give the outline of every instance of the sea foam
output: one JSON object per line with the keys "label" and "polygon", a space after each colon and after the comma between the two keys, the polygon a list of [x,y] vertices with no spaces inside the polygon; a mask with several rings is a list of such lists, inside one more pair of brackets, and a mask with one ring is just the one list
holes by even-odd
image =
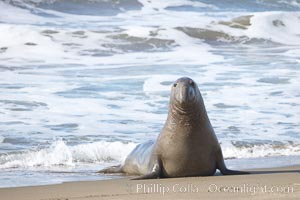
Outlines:
{"label": "sea foam", "polygon": [[260,38],[269,39],[275,42],[290,45],[300,45],[300,40],[299,33],[300,35],[300,30],[297,25],[300,23],[300,12],[268,12],[266,13],[262,13],[255,15],[251,19],[250,23],[252,24],[248,30],[246,31],[246,35],[252,38]]}

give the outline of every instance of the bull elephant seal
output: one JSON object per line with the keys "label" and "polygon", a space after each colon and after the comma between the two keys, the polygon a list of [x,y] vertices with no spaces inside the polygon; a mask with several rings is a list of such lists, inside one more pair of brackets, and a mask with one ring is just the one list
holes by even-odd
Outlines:
{"label": "bull elephant seal", "polygon": [[199,176],[207,176],[214,175],[218,168],[223,175],[228,175],[249,174],[246,172],[230,170],[226,168],[223,157],[221,148],[208,117],[201,94],[195,82],[189,78],[180,78],[173,84],[171,92],[169,110],[167,120],[156,142],[151,141],[138,145],[129,155],[126,159],[123,165],[111,167],[98,171],[104,173],[124,173],[132,175],[142,175],[136,179],[164,178],[178,177]]}

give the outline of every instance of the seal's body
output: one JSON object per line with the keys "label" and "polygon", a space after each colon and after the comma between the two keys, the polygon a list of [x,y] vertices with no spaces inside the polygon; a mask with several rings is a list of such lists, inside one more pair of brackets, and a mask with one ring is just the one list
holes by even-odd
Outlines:
{"label": "seal's body", "polygon": [[208,117],[201,94],[195,82],[189,78],[180,78],[173,84],[171,92],[168,117],[164,126],[156,142],[150,141],[146,143],[138,145],[129,155],[126,159],[123,165],[107,168],[98,172],[107,173],[123,173],[141,175],[138,179],[173,177],[202,176],[214,175],[218,168],[222,174],[226,175],[247,174],[247,172],[235,171],[227,169],[224,162],[221,148]]}

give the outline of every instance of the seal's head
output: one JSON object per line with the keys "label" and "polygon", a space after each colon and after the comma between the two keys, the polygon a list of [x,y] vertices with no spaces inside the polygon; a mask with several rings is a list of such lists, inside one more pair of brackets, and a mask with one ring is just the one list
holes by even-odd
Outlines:
{"label": "seal's head", "polygon": [[200,92],[198,88],[196,83],[191,79],[186,77],[184,77],[175,81],[172,87],[171,94],[171,104],[176,105],[176,107],[185,108],[190,107],[195,105],[195,103],[199,102],[199,95],[201,98]]}
{"label": "seal's head", "polygon": [[170,98],[170,103],[169,108],[168,119],[166,122],[165,128],[175,130],[179,129],[184,128],[192,129],[200,125],[199,121],[203,121],[205,124],[208,119],[205,108],[203,100],[201,94],[197,85],[191,78],[184,77],[175,81],[172,86]]}

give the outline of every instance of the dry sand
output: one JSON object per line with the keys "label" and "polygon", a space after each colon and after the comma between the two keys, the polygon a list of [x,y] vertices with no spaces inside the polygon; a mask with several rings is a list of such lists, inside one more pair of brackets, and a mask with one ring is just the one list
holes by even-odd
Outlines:
{"label": "dry sand", "polygon": [[195,177],[185,178],[159,179],[133,181],[127,178],[110,180],[97,181],[75,182],[66,183],[54,185],[25,187],[11,188],[6,188],[0,189],[0,200],[85,200],[120,199],[188,199],[256,199],[300,199],[300,166],[293,167],[277,168],[270,169],[252,170],[253,174],[249,175],[231,176]]}

